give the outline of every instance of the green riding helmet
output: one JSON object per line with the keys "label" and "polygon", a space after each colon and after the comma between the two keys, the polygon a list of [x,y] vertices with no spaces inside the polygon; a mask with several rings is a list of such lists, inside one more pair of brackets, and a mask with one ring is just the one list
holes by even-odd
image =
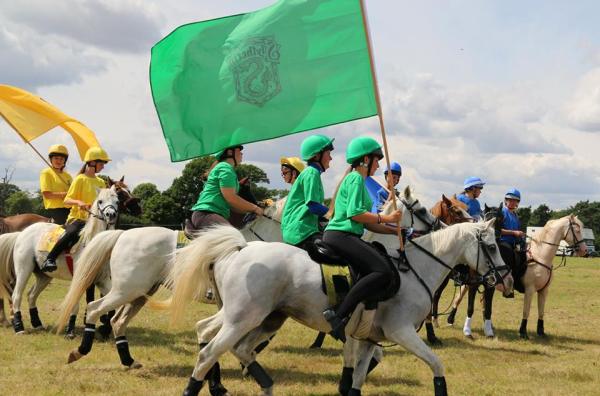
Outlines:
{"label": "green riding helmet", "polygon": [[213,155],[216,159],[220,161],[225,153],[226,153],[226,151],[231,149],[235,150],[237,148],[241,148],[239,149],[243,150],[243,146],[241,145],[237,145],[229,147],[214,153]]}
{"label": "green riding helmet", "polygon": [[322,135],[313,135],[308,137],[302,142],[301,147],[301,156],[303,161],[308,161],[320,152],[328,150],[333,150],[333,144],[334,138],[330,138],[326,136]]}
{"label": "green riding helmet", "polygon": [[367,155],[373,155],[379,157],[380,160],[384,157],[383,153],[381,149],[382,146],[374,139],[370,137],[357,137],[352,140],[347,147],[346,152],[346,162],[349,164],[353,164],[357,160],[362,158]]}

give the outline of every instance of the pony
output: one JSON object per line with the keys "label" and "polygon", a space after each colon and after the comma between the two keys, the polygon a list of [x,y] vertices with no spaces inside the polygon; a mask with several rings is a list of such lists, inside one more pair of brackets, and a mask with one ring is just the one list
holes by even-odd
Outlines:
{"label": "pony", "polygon": [[[587,252],[587,247],[583,239],[582,232],[584,226],[577,216],[571,214],[555,220],[549,220],[540,232],[530,239],[525,273],[520,280],[524,288],[523,316],[519,330],[520,337],[528,340],[527,324],[533,296],[537,294],[538,311],[537,336],[546,337],[544,326],[544,313],[546,300],[555,269],[553,261],[561,240],[565,240],[569,244],[568,248],[572,249],[578,257],[585,256]],[[567,259],[564,255],[563,261]]]}
{"label": "pony", "polygon": [[[31,325],[35,329],[43,328],[36,305],[37,298],[53,278],[71,280],[71,271],[65,257],[61,255],[57,261],[58,267],[57,271],[48,274],[37,271],[36,264],[44,261],[46,253],[39,252],[37,248],[40,241],[46,234],[60,226],[50,223],[36,223],[27,228],[18,235],[14,241],[13,252],[13,266],[12,271],[0,271],[0,284],[8,284],[13,285],[12,296],[14,313],[13,320],[13,327],[16,334],[23,334],[25,329],[23,323],[21,311],[21,301],[25,286],[32,272],[37,280],[28,293]],[[128,205],[128,210],[133,214],[140,213],[140,208],[136,198],[133,198],[122,181],[112,182],[110,188],[100,189],[97,197],[90,209],[90,216],[80,234],[79,243],[81,247],[72,255],[73,261],[73,267],[76,267],[77,259],[88,243],[100,232],[114,227],[117,220],[120,206]],[[105,282],[100,285],[102,290],[107,290],[110,284]],[[73,337],[74,320],[73,316],[69,336]]]}
{"label": "pony", "polygon": [[[321,313],[329,306],[327,296],[322,292],[320,268],[303,250],[282,243],[246,242],[241,233],[231,227],[217,226],[201,234],[177,254],[169,278],[173,283],[173,295],[169,304],[173,323],[177,323],[189,301],[204,294],[208,288],[213,288],[222,301],[222,307],[216,316],[221,323],[216,334],[205,332],[201,321],[196,328],[198,334],[207,337],[205,346],[200,350],[195,368],[185,390],[184,395],[197,395],[210,371],[221,354],[231,350],[261,387],[264,394],[272,394],[273,381],[256,360],[254,348],[274,334],[289,316],[312,329],[326,332],[332,329]],[[439,359],[415,332],[431,310],[431,290],[435,290],[453,267],[462,261],[479,273],[487,283],[495,283],[509,274],[499,254],[493,233],[493,220],[486,223],[467,223],[457,224],[413,240],[407,245],[405,254],[413,269],[409,272],[399,272],[402,286],[393,298],[380,303],[368,336],[371,341],[389,340],[398,343],[427,363],[433,371],[436,394],[447,395],[443,366]],[[375,346],[371,342],[361,341],[356,349],[361,353],[351,362],[345,361],[344,367],[351,367],[356,364],[352,386],[358,392]],[[344,357],[352,356],[355,342],[350,339],[344,346]],[[507,290],[512,290],[512,277],[506,276]]]}

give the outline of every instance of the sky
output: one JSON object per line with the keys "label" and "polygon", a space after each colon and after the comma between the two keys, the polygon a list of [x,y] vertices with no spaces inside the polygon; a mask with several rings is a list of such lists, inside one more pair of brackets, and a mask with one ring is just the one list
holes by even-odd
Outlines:
{"label": "sky", "polygon": [[[511,186],[522,192],[522,206],[548,205],[554,209],[563,209],[581,200],[600,200],[600,26],[597,22],[600,3],[593,1],[556,2],[538,1],[402,1],[365,0],[367,8],[391,160],[400,162],[404,172],[399,186],[409,185],[422,201],[430,206],[444,194],[460,193],[464,178],[477,175],[487,182],[479,201],[496,206]],[[180,173],[186,163],[171,163],[150,93],[148,72],[151,46],[182,24],[248,12],[270,5],[274,0],[179,0],[175,2],[159,0],[0,0],[0,82],[32,91],[92,129],[113,160],[104,171],[113,177],[124,175],[131,186],[150,181],[164,191]],[[0,173],[13,172],[12,183],[35,192],[43,162],[4,122],[0,120]],[[273,188],[283,188],[278,157],[298,155],[301,141],[315,131],[311,131],[273,140],[245,145],[244,161],[265,169]],[[323,176],[326,196],[331,195],[345,168],[344,154],[347,143],[357,135],[370,135],[381,141],[378,120],[374,117],[317,130],[336,138],[332,166]],[[65,143],[73,154],[76,150],[69,136],[57,128],[32,143],[42,154],[53,143]],[[67,168],[75,174],[81,164],[76,155],[72,155]]]}

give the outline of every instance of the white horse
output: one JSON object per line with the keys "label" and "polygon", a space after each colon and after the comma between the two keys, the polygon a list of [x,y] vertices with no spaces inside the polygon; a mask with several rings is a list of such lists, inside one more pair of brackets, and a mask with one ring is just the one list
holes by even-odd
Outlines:
{"label": "white horse", "polygon": [[[80,346],[69,353],[68,364],[78,360],[90,352],[93,344],[96,323],[100,316],[112,310],[117,310],[111,321],[117,349],[122,365],[131,368],[139,368],[143,366],[131,357],[126,333],[127,325],[146,303],[148,295],[152,295],[165,280],[172,267],[172,260],[176,253],[179,231],[161,227],[145,227],[126,230],[115,230],[103,232],[94,238],[80,257],[68,292],[61,306],[57,327],[57,332],[61,331],[69,318],[70,313],[78,306],[81,296],[93,282],[111,283],[110,287],[102,297],[88,304],[84,336]],[[265,209],[264,214],[245,226],[242,232],[249,241],[265,239],[270,240],[281,240],[280,221],[283,206],[279,202]]]}
{"label": "white horse", "polygon": [[533,297],[537,292],[538,304],[537,335],[544,337],[544,312],[546,299],[549,291],[549,287],[553,277],[554,269],[553,260],[561,240],[565,240],[574,251],[577,256],[584,256],[587,252],[587,247],[582,238],[583,223],[577,217],[572,214],[556,220],[551,220],[547,222],[541,231],[532,238],[529,247],[530,255],[528,259],[526,272],[521,280],[525,289],[523,309],[523,317],[519,331],[521,337],[527,339],[527,323]]}
{"label": "white horse", "polygon": [[[310,259],[307,253],[292,246],[279,243],[247,242],[238,231],[229,227],[216,227],[203,233],[177,255],[170,276],[174,283],[174,292],[170,304],[173,322],[177,322],[182,314],[186,303],[213,287],[219,294],[223,303],[219,319],[222,323],[216,335],[204,334],[211,339],[199,354],[197,364],[185,390],[185,395],[197,395],[209,371],[221,354],[231,350],[257,381],[265,394],[271,394],[273,381],[255,360],[254,348],[277,331],[288,317],[319,331],[332,330],[321,313],[328,307],[328,298],[321,290],[321,275],[319,266]],[[452,226],[417,239],[423,250],[410,243],[405,252],[417,272],[400,273],[402,286],[396,295],[380,304],[368,339],[379,341],[386,339],[401,345],[429,364],[433,372],[436,394],[446,394],[443,365],[417,334],[416,330],[431,310],[431,291],[437,288],[451,269],[460,262],[466,263],[484,277],[488,283],[495,283],[501,276],[498,271],[508,272],[499,254],[495,240],[492,221],[480,224],[466,223]],[[353,386],[360,386],[360,379],[367,372],[360,364],[369,362],[368,353],[372,353],[374,345],[367,343],[361,343],[369,346],[361,348]],[[345,356],[350,356],[354,344],[351,340],[345,347]],[[508,290],[512,289],[512,278],[507,276]]]}
{"label": "white horse", "polygon": [[11,326],[11,324],[6,317],[4,309],[4,301],[6,301],[11,312],[8,316],[12,315],[12,304],[11,297],[14,286],[14,272],[13,251],[15,242],[19,232],[0,234],[0,326],[7,327]]}
{"label": "white horse", "polygon": [[[22,296],[28,280],[33,272],[37,280],[28,293],[28,299],[31,323],[33,328],[38,329],[43,328],[36,305],[37,298],[53,278],[71,280],[71,274],[64,255],[59,256],[57,260],[58,269],[51,273],[43,273],[36,269],[37,263],[42,263],[48,253],[38,251],[38,246],[43,237],[50,231],[60,226],[52,223],[37,223],[30,226],[16,236],[13,249],[14,275],[7,271],[0,271],[0,283],[7,284],[6,278],[14,277],[14,288],[12,293],[13,311],[14,309],[13,328],[18,335],[24,333],[24,328],[21,311]],[[73,255],[73,267],[76,268],[78,257],[95,235],[109,228],[113,228],[117,219],[119,204],[119,198],[116,185],[106,189],[100,189],[97,197],[90,209],[90,216],[80,234],[80,247]],[[97,284],[103,291],[108,290],[111,285],[107,282]]]}

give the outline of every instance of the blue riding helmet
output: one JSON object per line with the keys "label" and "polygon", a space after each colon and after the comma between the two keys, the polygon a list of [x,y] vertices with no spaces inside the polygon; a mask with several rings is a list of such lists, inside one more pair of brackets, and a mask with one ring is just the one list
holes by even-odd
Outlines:
{"label": "blue riding helmet", "polygon": [[464,189],[467,190],[473,187],[477,187],[482,188],[485,183],[481,178],[472,176],[464,180]]}
{"label": "blue riding helmet", "polygon": [[521,200],[521,196],[520,191],[515,188],[510,188],[506,193],[504,198],[507,199],[515,199],[519,201]]}
{"label": "blue riding helmet", "polygon": [[396,162],[392,162],[389,168],[387,168],[384,172],[385,175],[387,175],[390,170],[392,174],[400,176],[402,175],[402,169],[400,164]]}

